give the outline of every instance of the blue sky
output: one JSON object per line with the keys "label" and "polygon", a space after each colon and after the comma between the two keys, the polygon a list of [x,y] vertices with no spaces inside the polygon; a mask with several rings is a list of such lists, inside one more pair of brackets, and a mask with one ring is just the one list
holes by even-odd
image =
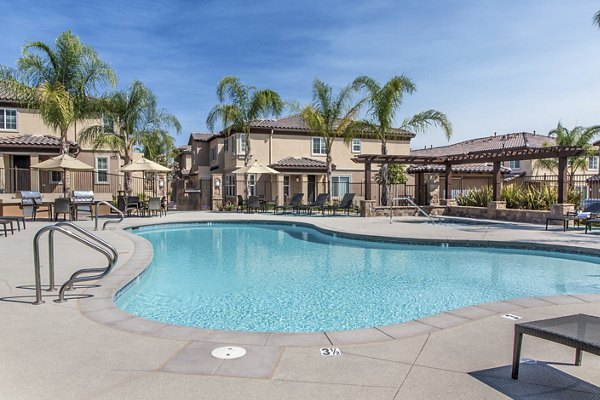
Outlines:
{"label": "blue sky", "polygon": [[[101,1],[19,0],[19,7],[11,7],[0,25],[0,65],[14,66],[24,43],[31,41],[52,42],[60,32],[70,29],[111,64],[118,74],[120,88],[124,88],[135,79],[141,80],[156,93],[161,107],[178,116],[184,131],[175,139],[183,145],[192,131],[206,131],[206,114],[217,101],[215,90],[217,82],[226,75],[236,75],[245,83],[278,91],[284,99],[296,100],[302,105],[311,101],[311,82],[317,77],[339,89],[360,75],[368,75],[382,82],[403,73],[416,81],[417,92],[406,97],[397,117],[398,122],[415,113],[432,108],[445,112],[453,124],[455,133],[452,142],[488,135],[524,131],[546,133],[560,121],[568,127],[600,124],[600,31],[591,21],[600,4],[590,0],[438,0],[304,1],[300,2],[274,1]],[[447,143],[440,131],[433,129],[412,140],[413,148]]]}

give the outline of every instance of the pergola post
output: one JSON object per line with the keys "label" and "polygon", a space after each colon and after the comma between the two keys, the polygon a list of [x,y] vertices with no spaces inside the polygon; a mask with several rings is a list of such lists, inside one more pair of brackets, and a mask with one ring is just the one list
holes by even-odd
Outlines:
{"label": "pergola post", "polygon": [[566,200],[566,194],[568,191],[567,173],[568,163],[568,157],[561,157],[557,160],[559,161],[558,166],[558,204],[563,204]]}
{"label": "pergola post", "polygon": [[365,163],[365,200],[370,200],[371,198],[371,163],[366,162],[368,163]]}
{"label": "pergola post", "polygon": [[452,165],[446,162],[445,167],[445,200],[447,200],[451,199],[451,194],[450,187],[452,175]]}
{"label": "pergola post", "polygon": [[493,174],[492,178],[493,194],[493,201],[500,201],[501,199],[502,186],[501,171],[501,162],[496,160],[493,164]]}

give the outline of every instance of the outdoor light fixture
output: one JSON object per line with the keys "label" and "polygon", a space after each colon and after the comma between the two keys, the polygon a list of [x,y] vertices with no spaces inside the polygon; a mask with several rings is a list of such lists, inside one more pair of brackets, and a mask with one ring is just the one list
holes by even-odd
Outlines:
{"label": "outdoor light fixture", "polygon": [[221,182],[219,178],[216,178],[214,182],[214,185],[215,189],[219,189],[221,184]]}

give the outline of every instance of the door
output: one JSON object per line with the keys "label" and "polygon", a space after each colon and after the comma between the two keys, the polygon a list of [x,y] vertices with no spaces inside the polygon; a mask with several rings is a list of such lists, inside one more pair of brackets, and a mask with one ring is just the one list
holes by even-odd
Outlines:
{"label": "door", "polygon": [[316,176],[314,175],[309,175],[307,176],[308,182],[308,186],[307,201],[310,203],[314,202],[316,197]]}
{"label": "door", "polygon": [[26,155],[12,155],[13,163],[13,170],[12,177],[14,188],[13,192],[23,191],[27,191],[31,190],[31,184],[30,161],[30,156]]}

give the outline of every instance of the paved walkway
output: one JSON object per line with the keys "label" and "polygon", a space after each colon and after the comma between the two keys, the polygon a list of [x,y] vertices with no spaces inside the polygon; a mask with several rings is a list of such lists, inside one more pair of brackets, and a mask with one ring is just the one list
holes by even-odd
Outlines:
{"label": "paved walkway", "polygon": [[[177,327],[142,320],[118,310],[111,301],[113,293],[148,264],[153,252],[146,240],[115,228],[97,234],[117,247],[120,260],[115,272],[96,287],[76,290],[67,303],[55,303],[56,294],[44,292],[45,305],[34,306],[32,237],[45,222],[31,222],[25,230],[0,240],[0,380],[0,399],[263,399],[503,399],[507,398],[582,399],[600,398],[600,358],[586,353],[581,367],[573,366],[574,350],[535,338],[525,337],[522,356],[535,361],[522,365],[519,382],[510,379],[514,321],[501,317],[508,312],[518,314],[525,321],[582,312],[600,316],[600,295],[556,296],[483,304],[403,324],[356,331],[309,334],[236,333]],[[472,241],[534,243],[552,247],[577,246],[600,256],[600,237],[573,230],[565,233],[557,227],[547,233],[542,227],[509,224],[438,226],[396,221],[391,225],[385,218],[333,217],[308,217],[189,212],[171,213],[164,218],[128,219],[124,226],[147,223],[229,219],[288,220],[313,224],[325,229],[355,233],[412,239],[425,238],[446,241]],[[56,235],[56,260],[57,282],[63,282],[76,268],[102,266],[106,260],[79,244]],[[222,361],[212,358],[209,353],[217,346],[242,345],[248,352],[244,358]],[[336,357],[321,357],[319,347],[338,346],[343,354]],[[47,274],[46,251],[42,251],[43,274]],[[87,220],[77,224],[90,229],[94,226]]]}

